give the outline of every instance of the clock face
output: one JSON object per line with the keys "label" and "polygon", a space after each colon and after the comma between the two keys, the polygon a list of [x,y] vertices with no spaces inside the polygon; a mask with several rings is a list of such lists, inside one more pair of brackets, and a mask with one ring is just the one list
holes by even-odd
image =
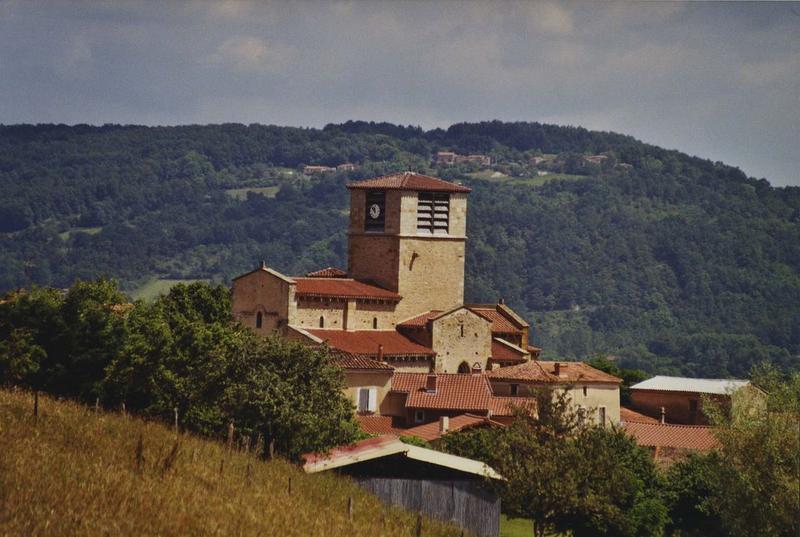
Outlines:
{"label": "clock face", "polygon": [[369,208],[369,214],[372,219],[376,219],[380,216],[381,212],[381,207],[377,204],[372,204]]}

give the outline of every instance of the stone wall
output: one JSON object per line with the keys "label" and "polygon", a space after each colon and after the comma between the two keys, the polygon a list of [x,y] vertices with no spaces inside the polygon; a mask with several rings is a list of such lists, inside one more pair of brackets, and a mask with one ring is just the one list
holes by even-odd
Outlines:
{"label": "stone wall", "polygon": [[[232,304],[233,317],[262,335],[266,335],[285,326],[294,312],[294,284],[278,273],[264,268],[249,273],[233,281]],[[262,325],[260,329],[255,328],[258,313],[262,313]]]}
{"label": "stone wall", "polygon": [[488,360],[491,356],[491,323],[485,319],[465,308],[461,308],[433,321],[431,329],[433,350],[437,353],[435,370],[439,373],[457,373],[460,364],[465,361],[470,368],[476,363],[480,363],[482,371],[486,370]]}
{"label": "stone wall", "polygon": [[[708,425],[708,420],[702,410],[702,395],[698,393],[687,392],[639,390],[633,389],[631,393],[631,406],[638,412],[660,420],[661,416],[661,406],[665,411],[665,419],[667,423],[697,425]],[[716,396],[717,400],[724,403],[730,400],[727,396]]]}

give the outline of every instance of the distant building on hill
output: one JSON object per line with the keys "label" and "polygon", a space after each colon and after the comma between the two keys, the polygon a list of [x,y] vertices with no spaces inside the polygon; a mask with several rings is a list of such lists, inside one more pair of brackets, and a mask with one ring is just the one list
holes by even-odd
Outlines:
{"label": "distant building on hill", "polygon": [[460,155],[454,152],[440,151],[434,157],[434,162],[437,164],[453,165],[463,162],[470,162],[475,163],[483,167],[487,167],[491,165],[491,159],[489,156],[480,154]]}
{"label": "distant building on hill", "polygon": [[314,174],[318,174],[336,171],[336,168],[331,167],[327,166],[317,165],[307,165],[303,167],[303,173],[309,175]]}

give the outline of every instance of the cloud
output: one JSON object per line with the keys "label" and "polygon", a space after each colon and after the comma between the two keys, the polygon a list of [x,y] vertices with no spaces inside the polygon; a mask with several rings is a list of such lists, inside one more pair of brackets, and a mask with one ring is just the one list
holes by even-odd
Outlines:
{"label": "cloud", "polygon": [[574,31],[575,25],[573,18],[572,13],[562,5],[548,2],[533,2],[528,5],[528,19],[535,28],[545,33],[556,34],[570,34]]}
{"label": "cloud", "polygon": [[227,39],[221,43],[216,52],[206,58],[208,63],[214,65],[230,66],[239,72],[248,73],[254,73],[275,72],[288,64],[295,55],[296,51],[293,47],[268,44],[265,40],[251,36],[236,36]]}

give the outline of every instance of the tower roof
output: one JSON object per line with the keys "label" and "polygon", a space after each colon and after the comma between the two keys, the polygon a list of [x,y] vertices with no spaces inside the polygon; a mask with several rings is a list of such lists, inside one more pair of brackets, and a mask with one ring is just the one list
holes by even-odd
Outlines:
{"label": "tower roof", "polygon": [[420,174],[413,172],[400,172],[402,173],[391,174],[357,182],[352,182],[347,184],[347,189],[372,189],[395,190],[426,191],[461,193],[470,193],[471,189],[462,185],[446,181],[433,177]]}

